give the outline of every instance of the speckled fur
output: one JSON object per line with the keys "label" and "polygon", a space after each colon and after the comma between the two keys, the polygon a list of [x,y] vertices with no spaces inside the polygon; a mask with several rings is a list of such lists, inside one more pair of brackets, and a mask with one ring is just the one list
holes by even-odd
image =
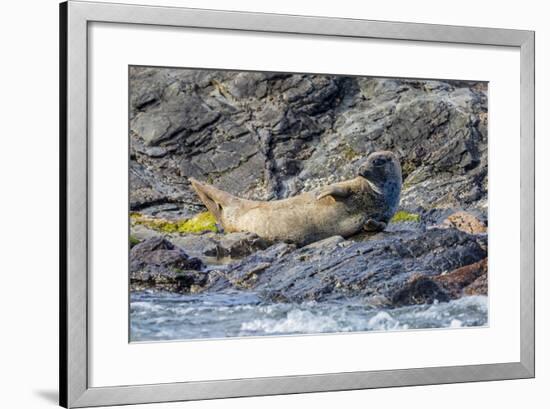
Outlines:
{"label": "speckled fur", "polygon": [[401,170],[399,162],[393,153],[385,151],[371,154],[354,179],[329,185],[311,192],[307,192],[287,199],[271,201],[256,201],[241,199],[209,185],[190,179],[193,187],[203,202],[227,232],[252,232],[267,240],[291,242],[302,245],[336,235],[347,237],[357,233],[363,229],[368,221],[382,222],[381,227],[387,224],[398,208],[402,182]]}

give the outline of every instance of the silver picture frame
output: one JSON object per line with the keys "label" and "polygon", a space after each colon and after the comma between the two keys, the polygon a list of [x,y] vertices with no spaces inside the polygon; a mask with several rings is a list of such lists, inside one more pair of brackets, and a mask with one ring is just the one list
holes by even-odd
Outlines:
{"label": "silver picture frame", "polygon": [[[534,319],[535,313],[534,283],[535,279],[535,200],[534,147],[535,33],[532,31],[316,17],[205,10],[181,8],[68,1],[60,5],[60,264],[60,405],[71,408],[110,405],[131,404],[330,391],[527,378],[535,377]],[[88,24],[92,22],[102,22],[162,26],[169,26],[342,37],[368,38],[514,47],[520,50],[521,70],[520,112],[521,118],[521,170],[520,301],[521,305],[520,342],[520,361],[492,364],[371,371],[210,381],[102,387],[89,387],[88,328],[88,136],[87,86]]]}

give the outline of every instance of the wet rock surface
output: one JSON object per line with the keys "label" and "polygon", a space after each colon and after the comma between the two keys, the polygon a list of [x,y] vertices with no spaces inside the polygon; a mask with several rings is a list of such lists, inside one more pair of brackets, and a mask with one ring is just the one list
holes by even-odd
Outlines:
{"label": "wet rock surface", "polygon": [[195,270],[200,269],[204,266],[201,261],[195,258],[191,258],[182,250],[174,245],[169,241],[161,237],[153,237],[138,244],[132,247],[130,254],[130,271],[138,271],[148,272],[152,270],[156,272],[166,270]]}
{"label": "wet rock surface", "polygon": [[150,288],[160,289],[170,291],[187,291],[194,284],[205,285],[208,276],[200,271],[205,266],[199,259],[189,257],[183,250],[164,238],[162,237],[152,237],[133,246],[130,251],[130,281],[131,287],[135,290]]}
{"label": "wet rock surface", "polygon": [[[464,295],[486,294],[486,288],[480,280],[487,275],[487,236],[483,234],[469,234],[454,228],[434,228],[426,229],[419,226],[417,230],[407,229],[375,234],[360,240],[346,240],[338,235],[300,248],[292,244],[278,243],[263,250],[257,250],[246,257],[221,265],[190,261],[182,249],[172,245],[170,250],[158,250],[144,259],[153,260],[154,264],[133,263],[131,278],[134,290],[162,284],[162,289],[180,292],[197,292],[243,290],[251,290],[264,300],[294,302],[358,299],[371,306],[397,306],[449,301]],[[158,264],[158,256],[169,255],[167,264]],[[141,251],[142,244],[150,246],[151,239],[133,247]],[[203,235],[216,244],[216,234]],[[163,239],[163,246],[167,247],[167,240]]]}
{"label": "wet rock surface", "polygon": [[432,229],[421,232],[404,232],[379,234],[360,242],[347,241],[337,236],[298,249],[288,244],[278,244],[264,251],[258,252],[229,267],[224,276],[238,289],[253,289],[267,299],[299,302],[309,300],[319,301],[342,298],[359,297],[366,299],[382,295],[394,305],[421,303],[430,303],[437,299],[444,302],[452,297],[450,291],[433,280],[428,280],[433,284],[416,282],[412,286],[410,281],[414,276],[434,277],[462,266],[476,262],[486,256],[486,237],[469,235],[454,229]]}

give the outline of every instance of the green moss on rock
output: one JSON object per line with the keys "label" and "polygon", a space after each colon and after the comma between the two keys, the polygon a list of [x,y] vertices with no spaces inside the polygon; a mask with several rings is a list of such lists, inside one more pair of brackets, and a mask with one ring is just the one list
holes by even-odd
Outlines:
{"label": "green moss on rock", "polygon": [[403,211],[398,211],[393,217],[390,221],[394,223],[403,222],[414,222],[418,223],[421,219],[420,215]]}
{"label": "green moss on rock", "polygon": [[132,235],[129,236],[129,240],[130,246],[131,248],[140,243],[141,241],[134,236]]}

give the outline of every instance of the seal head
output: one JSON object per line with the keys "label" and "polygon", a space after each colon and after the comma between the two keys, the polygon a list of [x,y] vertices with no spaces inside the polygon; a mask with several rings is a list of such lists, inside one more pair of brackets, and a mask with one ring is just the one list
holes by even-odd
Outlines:
{"label": "seal head", "polygon": [[399,204],[402,182],[402,176],[400,163],[396,156],[390,151],[381,151],[370,154],[364,164],[359,168],[358,172],[359,176],[365,178],[372,189],[379,197],[379,199],[384,205],[379,207],[383,210],[379,216],[378,220],[387,223],[396,211]]}

